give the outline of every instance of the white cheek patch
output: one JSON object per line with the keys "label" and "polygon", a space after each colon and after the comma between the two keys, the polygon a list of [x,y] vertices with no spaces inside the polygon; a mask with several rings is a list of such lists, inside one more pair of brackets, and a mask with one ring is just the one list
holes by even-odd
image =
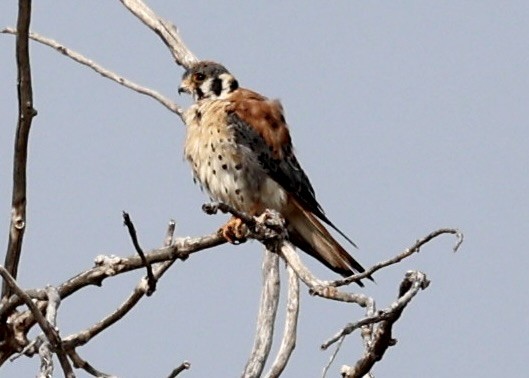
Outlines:
{"label": "white cheek patch", "polygon": [[224,98],[230,94],[231,90],[230,85],[233,80],[233,76],[227,73],[224,73],[218,76],[221,80],[222,85],[222,89],[221,93],[219,97],[220,99]]}

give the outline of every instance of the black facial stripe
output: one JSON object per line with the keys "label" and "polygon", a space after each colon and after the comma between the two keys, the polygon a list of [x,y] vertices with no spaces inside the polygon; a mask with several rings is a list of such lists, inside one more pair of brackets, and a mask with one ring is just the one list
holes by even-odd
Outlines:
{"label": "black facial stripe", "polygon": [[238,81],[234,79],[235,80],[231,81],[230,86],[230,91],[232,91],[236,90],[239,86]]}
{"label": "black facial stripe", "polygon": [[198,99],[199,99],[203,98],[204,94],[204,93],[200,87],[198,87],[196,88],[196,92]]}
{"label": "black facial stripe", "polygon": [[211,85],[211,90],[216,96],[220,96],[220,95],[222,91],[222,80],[218,77],[217,77],[213,79]]}

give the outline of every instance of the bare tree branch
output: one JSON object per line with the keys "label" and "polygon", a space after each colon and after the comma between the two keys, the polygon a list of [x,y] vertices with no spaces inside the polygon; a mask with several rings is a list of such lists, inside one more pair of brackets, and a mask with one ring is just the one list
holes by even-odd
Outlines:
{"label": "bare tree branch", "polygon": [[[44,45],[48,46],[79,63],[90,68],[102,76],[114,81],[123,86],[141,94],[146,95],[156,100],[172,112],[182,117],[183,110],[175,103],[158,92],[135,83],[103,67],[97,63],[66,47],[54,40],[40,35],[36,33],[29,33],[29,38]],[[5,28],[0,32],[7,34],[12,34],[17,35],[17,30],[10,28]]]}
{"label": "bare tree branch", "polygon": [[123,211],[124,224],[127,228],[131,237],[133,244],[145,267],[146,267],[147,275],[148,290],[146,292],[146,296],[151,296],[156,289],[156,284],[157,282],[153,274],[152,267],[150,263],[148,262],[142,249],[139,244],[136,231],[133,223],[130,216],[127,212]]}
{"label": "bare tree branch", "polygon": [[457,252],[464,239],[464,235],[460,230],[452,228],[442,228],[432,232],[421,239],[417,240],[415,244],[400,254],[391,259],[379,263],[371,267],[362,273],[353,275],[349,277],[335,281],[329,284],[332,286],[343,286],[367,277],[373,273],[383,268],[397,263],[415,253],[420,252],[420,248],[427,243],[439,236],[445,234],[452,234],[456,236],[456,243],[453,248],[453,252]]}
{"label": "bare tree branch", "polygon": [[[44,44],[130,89],[154,98],[182,118],[183,111],[179,106],[156,92],[131,82],[52,40],[29,32],[31,1],[20,0],[17,30],[5,29],[1,32],[17,35],[17,66],[19,70],[19,120],[15,145],[13,196],[13,205],[9,243],[6,258],[6,269],[0,266],[0,274],[4,279],[2,300],[0,304],[0,317],[4,322],[1,331],[8,340],[0,340],[0,364],[26,344],[23,352],[29,354],[39,352],[42,361],[41,376],[50,375],[53,369],[52,354],[56,352],[66,377],[75,377],[68,358],[79,368],[96,377],[112,377],[99,371],[78,355],[76,349],[124,317],[143,297],[153,292],[155,282],[179,259],[184,260],[191,254],[226,242],[218,233],[198,238],[181,238],[174,240],[175,221],[170,222],[163,247],[144,254],[138,242],[132,221],[125,217],[133,243],[139,255],[126,257],[97,256],[94,267],[81,273],[53,289],[22,290],[15,281],[25,227],[27,142],[32,118],[36,113],[33,109],[29,60],[28,37]],[[284,334],[276,357],[266,376],[275,378],[281,375],[295,347],[297,322],[299,311],[299,278],[307,285],[311,294],[327,299],[356,304],[366,309],[366,317],[348,324],[322,345],[322,350],[337,343],[337,347],[324,371],[324,376],[347,336],[361,327],[365,352],[354,366],[342,366],[343,377],[372,377],[370,371],[376,362],[380,361],[389,347],[397,343],[392,337],[392,327],[418,291],[427,287],[429,282],[422,272],[408,272],[401,284],[398,299],[382,311],[377,311],[374,299],[363,294],[341,291],[340,287],[370,276],[380,269],[399,262],[417,252],[428,242],[445,233],[455,234],[458,239],[453,251],[457,251],[464,237],[458,230],[448,228],[434,231],[397,256],[373,266],[364,273],[333,281],[323,281],[313,275],[304,265],[288,239],[284,221],[278,213],[269,210],[259,217],[251,217],[223,204],[213,204],[204,208],[211,213],[220,210],[242,219],[248,230],[248,236],[258,240],[267,248],[263,262],[263,286],[254,345],[242,377],[260,377],[270,353],[279,298],[279,255],[287,262],[288,294]],[[56,327],[56,312],[61,300],[89,285],[100,285],[107,278],[147,266],[148,278],[142,278],[128,298],[113,312],[94,325],[61,340]],[[120,0],[125,7],[159,36],[170,51],[177,64],[189,69],[198,60],[182,41],[175,26],[158,16],[140,0]],[[36,322],[44,332],[28,345],[27,333]],[[170,378],[189,368],[190,364],[185,361],[170,374]],[[24,303],[30,308],[21,312],[14,311]]]}
{"label": "bare tree branch", "polygon": [[[16,39],[17,84],[19,114],[14,148],[12,205],[9,237],[5,260],[5,267],[11,276],[16,280],[21,253],[24,233],[27,221],[26,216],[26,172],[29,134],[33,117],[38,113],[33,107],[33,98],[28,36],[31,17],[31,0],[19,0],[17,28],[20,31]],[[2,297],[9,297],[12,292],[9,285],[4,281],[2,287]]]}
{"label": "bare tree branch", "polygon": [[117,377],[102,372],[93,367],[93,366],[79,356],[75,349],[72,349],[67,352],[74,365],[74,367],[78,369],[82,369],[88,373],[95,377],[102,378],[117,378]]}
{"label": "bare tree branch", "polygon": [[257,322],[257,328],[253,348],[242,375],[245,378],[256,378],[261,376],[265,364],[270,352],[273,338],[274,324],[277,312],[279,297],[280,284],[279,277],[279,256],[276,254],[266,249],[262,267],[263,277],[263,288],[261,296],[261,302]]}
{"label": "bare tree branch", "polygon": [[[56,351],[58,357],[64,372],[67,377],[73,377],[73,372],[64,352],[61,345],[61,340],[54,324],[53,324],[48,321],[50,320],[55,321],[56,310],[60,302],[55,290],[51,291],[48,287],[45,292],[52,294],[51,300],[48,300],[48,309],[50,312],[49,320],[47,319],[43,316],[40,310],[25,291],[19,287],[14,279],[4,267],[0,266],[0,274],[4,280],[4,281],[14,293],[20,297],[29,308],[31,313],[40,327],[54,351]],[[47,363],[51,364],[51,356],[44,364],[43,370],[48,370]],[[43,348],[42,353],[47,356],[46,350]]]}
{"label": "bare tree branch", "polygon": [[[57,354],[66,377],[72,377],[74,376],[72,368],[60,346],[57,348],[53,348],[49,340],[47,340],[42,337],[43,342],[39,346],[38,351],[41,361],[41,365],[39,377],[45,378],[53,376],[53,362],[52,353],[54,349],[57,349]],[[46,310],[46,321],[57,330],[56,324],[57,311],[61,301],[56,288],[49,285],[45,288],[48,300]]]}
{"label": "bare tree branch", "polygon": [[297,324],[299,312],[299,280],[295,272],[291,267],[287,265],[288,284],[287,311],[284,330],[282,341],[276,357],[269,371],[266,375],[267,378],[275,378],[279,377],[285,368],[295,347],[297,334]]}
{"label": "bare tree branch", "polygon": [[380,323],[373,336],[373,342],[366,350],[363,356],[357,362],[354,367],[346,366],[342,366],[341,373],[344,378],[360,378],[368,374],[376,362],[380,361],[388,348],[396,344],[396,340],[392,338],[392,329],[393,325],[400,317],[404,309],[419,290],[423,290],[430,284],[423,272],[411,271],[406,273],[405,277],[401,284],[399,292],[399,299],[390,306],[390,308],[384,311],[387,315]]}
{"label": "bare tree branch", "polygon": [[[135,288],[132,294],[112,313],[91,327],[63,339],[63,345],[65,349],[72,349],[85,344],[98,334],[117,322],[127,314],[139,301],[139,300],[151,290],[151,286],[148,278],[143,277]],[[175,259],[174,259],[157,264],[152,272],[154,282],[158,280],[170,267],[174,263]],[[174,223],[172,220],[169,224],[167,234],[165,238],[166,245],[172,241],[172,232],[174,232]]]}
{"label": "bare tree branch", "polygon": [[144,3],[139,0],[120,0],[123,5],[132,13],[159,36],[167,47],[168,47],[176,63],[187,69],[199,60],[196,57],[186,46],[178,34],[176,27],[169,22],[161,18]]}

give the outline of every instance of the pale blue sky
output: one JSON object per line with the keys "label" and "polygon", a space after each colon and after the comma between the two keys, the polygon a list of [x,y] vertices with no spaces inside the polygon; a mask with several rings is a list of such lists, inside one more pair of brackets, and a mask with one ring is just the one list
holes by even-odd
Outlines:
{"label": "pale blue sky", "polygon": [[[361,250],[352,252],[366,266],[392,256],[432,230],[442,227],[459,227],[467,237],[458,255],[450,253],[454,240],[445,236],[423,249],[421,254],[376,275],[377,285],[367,283],[366,293],[374,296],[380,309],[395,299],[400,280],[409,268],[424,271],[433,283],[413,301],[393,331],[398,343],[373,370],[378,377],[479,377],[518,376],[525,370],[529,332],[527,283],[529,212],[529,127],[529,3],[524,1],[292,2],[263,2],[149,1],[150,5],[163,17],[175,23],[189,47],[200,57],[223,62],[244,85],[283,102],[300,160],[330,218],[357,242]],[[214,231],[225,218],[205,216],[199,209],[206,198],[192,182],[189,169],[182,157],[184,129],[179,119],[150,99],[116,85],[46,47],[31,44],[31,52],[36,116],[31,134],[28,179],[28,222],[19,280],[25,288],[59,283],[90,266],[98,253],[128,255],[133,252],[121,218],[121,210],[130,211],[145,249],[160,247],[168,219],[177,219],[179,235],[198,235]],[[165,275],[153,297],[144,300],[125,319],[78,351],[99,369],[124,377],[164,377],[183,360],[189,360],[193,367],[181,377],[238,377],[251,347],[260,291],[262,247],[256,242],[241,246],[227,246],[203,253],[175,266]],[[34,2],[32,30],[57,40],[131,79],[156,89],[184,105],[190,99],[176,97],[176,89],[183,70],[173,64],[163,43],[116,1],[63,1]],[[311,297],[303,290],[297,348],[284,377],[319,377],[331,353],[319,351],[319,345],[346,323],[364,315],[360,309]],[[12,148],[16,119],[16,73],[13,36],[0,36],[0,119],[2,123],[0,135],[0,225],[6,246],[10,208]],[[119,305],[144,273],[139,271],[85,290],[62,304],[58,320],[62,336],[85,328]],[[359,336],[350,335],[328,376],[337,377],[340,365],[355,362],[362,348]],[[35,376],[39,360],[23,358],[0,369],[1,377]],[[16,1],[4,1],[0,7],[0,28],[16,24]],[[303,256],[321,277],[332,278],[334,274]]]}

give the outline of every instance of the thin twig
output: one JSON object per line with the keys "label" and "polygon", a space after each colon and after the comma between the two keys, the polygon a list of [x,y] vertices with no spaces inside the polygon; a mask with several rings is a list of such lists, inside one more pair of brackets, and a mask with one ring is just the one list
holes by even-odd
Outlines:
{"label": "thin twig", "polygon": [[172,371],[168,377],[169,378],[174,378],[179,375],[182,371],[190,369],[191,365],[188,361],[184,361],[176,368]]}
{"label": "thin twig", "polygon": [[413,254],[419,252],[421,247],[437,237],[446,234],[452,234],[456,236],[456,243],[453,248],[453,252],[457,252],[464,239],[464,235],[460,230],[452,228],[442,228],[432,232],[421,239],[417,240],[414,245],[393,258],[379,263],[371,267],[362,273],[356,274],[346,278],[334,281],[329,284],[332,286],[340,286],[347,285],[352,282],[358,281],[371,275],[375,272],[381,269],[399,262]]}
{"label": "thin twig", "polygon": [[70,349],[67,353],[73,363],[75,368],[82,369],[88,373],[95,377],[102,378],[117,378],[113,375],[107,374],[98,370],[85,360],[80,357],[75,349]]}
{"label": "thin twig", "polygon": [[[172,112],[182,117],[183,110],[174,102],[157,92],[149,88],[142,86],[111,71],[105,68],[92,60],[85,57],[81,54],[64,46],[55,40],[42,36],[36,33],[29,33],[29,38],[35,41],[52,48],[64,55],[81,64],[90,68],[98,74],[136,92],[150,97],[156,100]],[[5,28],[1,32],[1,33],[17,35],[16,29],[10,28]]]}
{"label": "thin twig", "polygon": [[154,277],[151,264],[147,260],[143,251],[139,244],[136,231],[133,223],[130,216],[127,212],[123,211],[123,216],[124,224],[128,230],[134,246],[143,263],[146,268],[148,280],[148,289],[146,293],[147,296],[151,296],[156,289],[156,285],[157,281]]}
{"label": "thin twig", "polygon": [[169,222],[168,226],[164,240],[164,247],[168,247],[172,245],[173,244],[174,234],[176,226],[176,223],[172,218]]}
{"label": "thin twig", "polygon": [[322,378],[325,378],[331,366],[339,352],[343,343],[345,339],[345,336],[342,336],[338,341],[336,345],[336,347],[334,351],[331,355],[327,364],[324,368],[322,374]]}

